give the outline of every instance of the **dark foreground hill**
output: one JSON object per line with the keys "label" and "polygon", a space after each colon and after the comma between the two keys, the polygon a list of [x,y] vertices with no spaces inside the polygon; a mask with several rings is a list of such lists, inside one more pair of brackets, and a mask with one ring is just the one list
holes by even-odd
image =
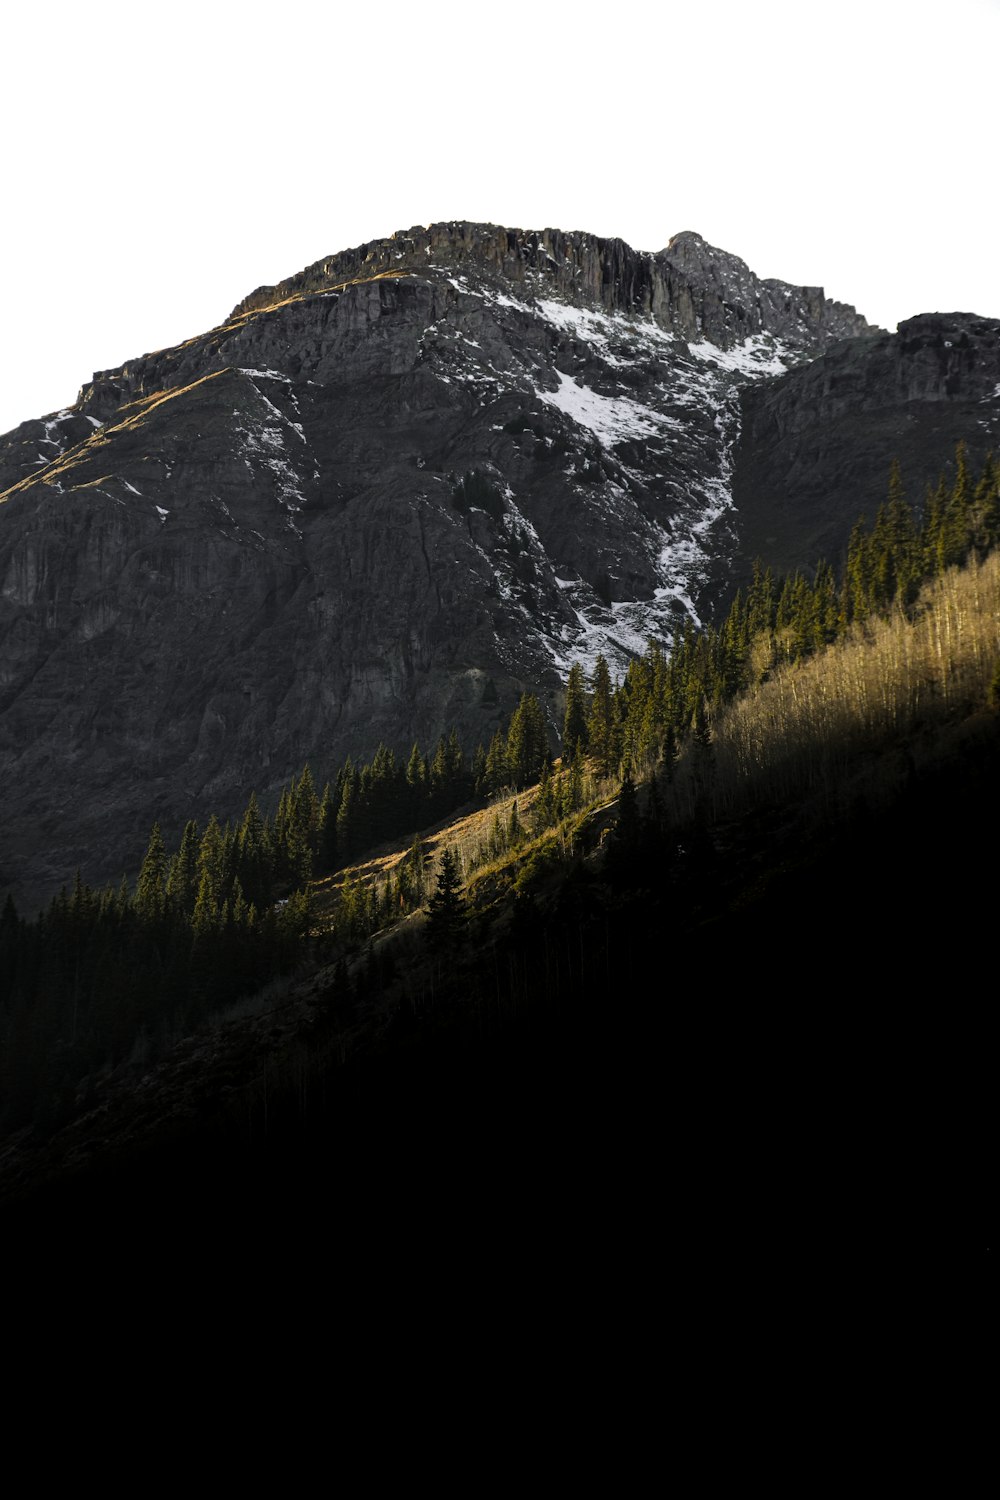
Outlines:
{"label": "dark foreground hill", "polygon": [[281,1223],[290,1234],[323,1223],[348,1236],[351,1250],[391,1236],[465,1234],[490,1258],[508,1236],[538,1235],[538,1246],[585,1230],[648,1248],[648,1236],[711,1243],[710,1257],[757,1256],[778,1243],[800,1263],[836,1249],[849,1258],[887,1235],[929,1233],[919,1214],[946,1194],[968,1213],[986,1129],[991,993],[987,975],[995,896],[981,861],[1000,833],[995,773],[1000,717],[981,712],[948,725],[905,765],[898,744],[849,763],[855,790],[836,817],[823,816],[824,794],[650,835],[625,848],[593,829],[602,850],[562,866],[536,861],[498,901],[487,901],[446,955],[428,952],[423,935],[404,931],[345,968],[322,968],[243,1018],[197,1033],[147,1072],[135,1070],[56,1137],[7,1142],[2,1216],[11,1245],[39,1230],[199,1225],[203,1233]]}
{"label": "dark foreground hill", "polygon": [[974,869],[982,842],[1000,835],[992,784],[996,736],[903,798],[898,807],[808,846],[767,823],[731,832],[722,887],[682,865],[657,891],[651,880],[581,882],[539,926],[532,910],[487,959],[465,953],[426,1009],[399,1017],[372,1053],[313,1061],[304,1048],[273,1052],[270,1081],[263,1052],[221,1113],[210,1070],[179,1115],[109,1159],[83,1141],[74,1168],[3,1206],[7,1243],[39,1230],[201,1225],[203,1232],[281,1221],[291,1233],[326,1219],[356,1245],[396,1224],[398,1234],[434,1234],[463,1224],[475,1241],[483,1232],[549,1235],[611,1218],[626,1239],[654,1233],[666,1213],[674,1237],[725,1234],[731,1255],[763,1237],[815,1256],[865,1221],[875,1239],[893,1214],[912,1234],[915,1185],[937,1204],[944,1183],[963,1194],[981,1155],[990,1085],[982,1070],[989,993],[956,955],[988,942],[993,916],[988,887],[974,880],[940,881],[934,871]]}

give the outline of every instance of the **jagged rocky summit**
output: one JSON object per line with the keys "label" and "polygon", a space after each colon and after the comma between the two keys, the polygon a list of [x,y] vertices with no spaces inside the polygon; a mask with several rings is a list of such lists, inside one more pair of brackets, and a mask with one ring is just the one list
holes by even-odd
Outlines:
{"label": "jagged rocky summit", "polygon": [[[308,759],[320,777],[347,754],[368,756],[380,739],[402,750],[455,724],[468,742],[488,738],[526,685],[546,699],[554,727],[559,719],[559,686],[573,659],[590,663],[599,650],[620,673],[651,634],[667,641],[729,588],[761,541],[780,531],[774,556],[814,559],[814,540],[837,542],[858,513],[817,437],[871,391],[871,370],[894,408],[935,402],[952,412],[989,384],[961,351],[993,345],[997,326],[968,319],[939,390],[910,394],[897,372],[918,356],[818,290],[759,280],[739,258],[679,234],[656,255],[584,234],[453,223],[413,229],[322,261],[245,299],[221,326],[176,346],[97,374],[71,409],[20,426],[0,441],[0,761],[7,795],[0,825],[0,881],[25,903],[49,893],[79,865],[92,880],[115,876],[137,864],[153,817],[170,837],[186,815],[236,812],[252,786],[267,796]],[[793,479],[800,470],[810,487],[806,524],[798,524]],[[920,348],[957,345],[931,320]]]}

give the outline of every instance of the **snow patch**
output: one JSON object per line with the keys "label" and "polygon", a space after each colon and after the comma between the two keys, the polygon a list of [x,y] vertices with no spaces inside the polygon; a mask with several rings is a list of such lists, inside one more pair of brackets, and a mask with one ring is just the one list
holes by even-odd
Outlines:
{"label": "snow patch", "polygon": [[267,369],[261,370],[239,367],[239,373],[252,378],[260,378],[277,380],[285,384],[291,384],[291,378],[279,372]]}
{"label": "snow patch", "polygon": [[40,441],[55,448],[55,457],[61,457],[65,452],[68,444],[61,434],[53,438],[53,431],[58,432],[59,425],[74,415],[69,409],[63,409],[55,414],[52,418],[43,422],[45,436]]}
{"label": "snow patch", "polygon": [[628,439],[646,437],[669,429],[680,430],[681,424],[675,419],[647,407],[628,397],[607,397],[577,383],[569,376],[560,371],[555,371],[561,385],[555,393],[536,387],[536,394],[543,401],[562,411],[578,424],[593,432],[604,444],[612,445]]}
{"label": "snow patch", "polygon": [[732,349],[723,350],[707,341],[688,343],[689,351],[696,359],[714,364],[719,368],[758,378],[785,373],[789,367],[786,358],[790,351],[778,340],[762,333],[750,337]]}

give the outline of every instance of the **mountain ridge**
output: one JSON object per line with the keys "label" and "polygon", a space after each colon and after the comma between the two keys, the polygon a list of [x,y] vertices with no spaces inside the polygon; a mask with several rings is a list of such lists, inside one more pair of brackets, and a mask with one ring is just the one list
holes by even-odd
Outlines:
{"label": "mountain ridge", "polygon": [[[756,466],[734,510],[745,413],[776,409],[797,368],[849,348],[845,380],[864,383],[869,350],[905,347],[818,291],[755,278],[743,262],[686,231],[655,255],[579,232],[513,230],[454,222],[371,242],[250,294],[217,329],[95,375],[76,407],[21,426],[0,440],[0,764],[14,793],[6,808],[0,886],[48,893],[79,864],[101,879],[134,864],[153,816],[170,826],[181,808],[237,809],[251,784],[267,794],[308,758],[323,767],[386,742],[401,750],[451,728],[485,741],[527,685],[539,691],[555,737],[567,665],[605,654],[619,674],[652,634],[665,642],[713,608],[747,562],[740,527],[768,536],[769,487],[787,456],[763,427],[755,438]],[[810,457],[827,539],[844,536],[857,511],[831,490],[829,471]],[[786,516],[786,552],[812,563],[814,526]],[[962,376],[986,391],[993,370],[988,358]],[[945,393],[942,410],[975,405]],[[943,453],[959,432],[938,433]],[[53,772],[68,788],[52,797]]]}
{"label": "mountain ridge", "polygon": [[779,332],[778,323],[827,323],[842,336],[855,336],[871,327],[851,306],[826,299],[821,288],[800,287],[772,278],[760,280],[739,257],[710,245],[694,231],[681,231],[659,252],[638,252],[621,239],[550,228],[525,231],[465,221],[450,221],[412,228],[317,261],[294,276],[272,286],[260,287],[234,307],[232,319],[286,298],[324,290],[330,284],[362,273],[398,275],[424,268],[421,257],[441,252],[457,264],[489,265],[511,284],[523,284],[534,276],[552,283],[559,291],[614,311],[651,314],[664,327],[687,335],[704,334],[726,348],[756,332]]}

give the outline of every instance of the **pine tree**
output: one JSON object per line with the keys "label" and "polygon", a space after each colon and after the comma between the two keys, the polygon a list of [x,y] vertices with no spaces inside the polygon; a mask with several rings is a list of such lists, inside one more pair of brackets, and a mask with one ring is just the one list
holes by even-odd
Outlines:
{"label": "pine tree", "polygon": [[136,887],[135,908],[140,917],[146,920],[154,920],[162,914],[164,906],[167,859],[165,848],[158,823],[153,823],[148,846],[140,871]]}
{"label": "pine tree", "polygon": [[449,734],[447,746],[447,759],[448,783],[450,794],[456,801],[462,798],[466,789],[466,781],[465,758],[456,730],[452,729]]}
{"label": "pine tree", "polygon": [[536,828],[540,832],[557,822],[558,812],[556,790],[547,760],[543,765],[539,785],[539,791],[535,806]]}
{"label": "pine tree", "polygon": [[188,917],[192,915],[197,897],[199,882],[199,840],[197,824],[190,819],[185,825],[178,853],[171,862],[166,887],[167,898],[174,908]]}
{"label": "pine tree", "polygon": [[971,525],[974,542],[980,554],[984,555],[1000,542],[1000,476],[991,451],[986,456],[982,470],[974,491],[971,509]]}
{"label": "pine tree", "polygon": [[567,799],[570,811],[576,812],[582,807],[584,798],[584,774],[585,768],[583,743],[578,739],[574,750],[569,772]]}
{"label": "pine tree", "polygon": [[416,904],[414,897],[414,887],[411,873],[405,862],[401,861],[396,865],[393,886],[393,899],[395,908],[401,911],[405,911]]}
{"label": "pine tree", "polygon": [[599,655],[596,660],[593,682],[593,693],[588,724],[589,748],[597,761],[600,774],[606,777],[612,775],[618,763],[618,750],[613,692],[609,668],[603,655]]}
{"label": "pine tree", "polygon": [[237,837],[237,877],[252,900],[260,904],[267,904],[270,894],[272,875],[270,853],[265,836],[265,829],[255,794],[252,790]]}
{"label": "pine tree", "polygon": [[200,840],[198,858],[199,885],[197,901],[201,900],[203,882],[207,879],[207,896],[211,903],[213,910],[221,901],[223,894],[224,877],[223,862],[223,838],[216,816],[212,814]]}
{"label": "pine tree", "polygon": [[427,790],[424,760],[418,744],[414,742],[406,767],[405,778],[407,791],[408,819],[411,826],[423,823]]}
{"label": "pine tree", "polygon": [[324,789],[318,816],[318,848],[317,861],[319,870],[324,873],[335,870],[337,862],[337,807],[329,782]]}
{"label": "pine tree", "polygon": [[357,840],[359,820],[358,777],[349,756],[343,768],[342,791],[336,822],[336,842],[340,860],[348,859],[357,851],[358,845]]}
{"label": "pine tree", "polygon": [[488,794],[494,796],[500,793],[510,782],[510,775],[507,758],[506,740],[501,730],[497,729],[494,734],[488,751],[486,767],[486,782]]}
{"label": "pine tree", "polygon": [[573,754],[576,744],[580,741],[585,751],[588,743],[587,705],[583,667],[578,663],[572,663],[567,681],[565,710],[562,739],[563,755],[567,759]]}
{"label": "pine tree", "polygon": [[207,868],[203,868],[192,919],[192,929],[196,940],[204,940],[217,930],[219,923],[219,913],[212,880]]}
{"label": "pine tree", "polygon": [[419,906],[423,901],[425,886],[426,849],[418,832],[414,837],[406,861],[406,867],[414,901]]}
{"label": "pine tree", "polygon": [[760,559],[754,559],[752,580],[748,594],[746,609],[747,631],[751,640],[756,636],[771,630],[774,626],[775,614],[774,584],[770,568],[764,569]]}
{"label": "pine tree", "polygon": [[428,942],[437,952],[454,947],[461,934],[465,918],[465,905],[460,893],[461,881],[457,858],[453,850],[448,847],[442,855],[436,890],[430,901],[428,911]]}
{"label": "pine tree", "polygon": [[473,759],[471,774],[474,792],[477,797],[482,797],[488,794],[487,772],[487,757],[485,749],[481,742],[477,746]]}
{"label": "pine tree", "polygon": [[507,762],[513,784],[518,787],[525,786],[537,778],[548,749],[544,717],[536,695],[525,692],[511,719],[507,737]]}
{"label": "pine tree", "polygon": [[340,892],[340,899],[336,915],[336,923],[338,936],[348,941],[356,940],[362,933],[363,893],[353,872],[347,871]]}
{"label": "pine tree", "polygon": [[640,819],[636,788],[630,772],[627,768],[622,780],[619,796],[616,836],[617,843],[624,848],[633,848],[639,843]]}
{"label": "pine tree", "polygon": [[867,535],[864,519],[860,517],[855,523],[849,539],[846,565],[842,589],[843,602],[841,612],[844,627],[855,620],[864,620],[870,612],[871,604]]}
{"label": "pine tree", "polygon": [[967,452],[964,440],[957,444],[955,454],[956,476],[943,508],[938,545],[938,561],[940,570],[963,563],[968,550],[970,531],[970,489],[967,462]]}

